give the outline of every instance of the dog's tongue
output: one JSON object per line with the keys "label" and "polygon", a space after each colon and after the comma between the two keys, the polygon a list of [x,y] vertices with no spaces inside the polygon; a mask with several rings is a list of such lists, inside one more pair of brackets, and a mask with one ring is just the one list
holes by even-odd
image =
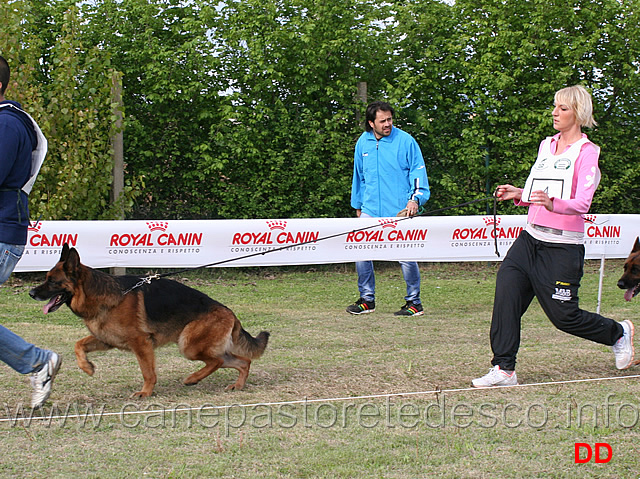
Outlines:
{"label": "dog's tongue", "polygon": [[634,288],[630,288],[625,291],[624,298],[627,301],[631,301],[634,295]]}
{"label": "dog's tongue", "polygon": [[49,313],[50,309],[54,306],[57,300],[58,296],[54,296],[44,307],[43,310],[44,314],[45,314]]}

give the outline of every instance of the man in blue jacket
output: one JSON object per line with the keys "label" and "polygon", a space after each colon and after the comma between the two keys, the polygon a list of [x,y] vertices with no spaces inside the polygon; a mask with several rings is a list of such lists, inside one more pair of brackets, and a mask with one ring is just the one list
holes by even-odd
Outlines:
{"label": "man in blue jacket", "polygon": [[[351,204],[359,218],[374,217],[394,217],[405,208],[408,216],[416,215],[420,206],[430,198],[430,192],[425,164],[419,145],[411,135],[393,126],[394,109],[387,103],[378,101],[367,106],[365,121],[365,131],[360,137],[355,146]],[[347,307],[347,312],[354,314],[372,313],[375,309],[375,275],[372,261],[356,262],[360,298],[353,304]],[[406,304],[393,314],[399,316],[418,316],[424,314],[420,296],[420,274],[417,262],[400,262],[407,289],[405,298]]]}
{"label": "man in blue jacket", "polygon": [[[7,61],[0,55],[0,285],[8,279],[22,255],[26,244],[29,221],[28,196],[46,151],[46,140],[31,117],[22,110],[20,104],[5,99],[4,94],[9,83],[10,71]],[[0,325],[0,359],[21,374],[31,374],[31,384],[33,388],[31,407],[41,407],[51,393],[53,380],[60,367],[61,359],[55,352],[39,348],[28,342],[8,329]]]}

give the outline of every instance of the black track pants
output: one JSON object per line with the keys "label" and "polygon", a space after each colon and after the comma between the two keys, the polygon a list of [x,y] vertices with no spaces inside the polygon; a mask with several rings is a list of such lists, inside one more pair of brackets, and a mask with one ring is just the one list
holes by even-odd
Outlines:
{"label": "black track pants", "polygon": [[584,245],[548,243],[536,240],[524,230],[509,250],[497,274],[495,295],[490,334],[491,345],[494,356],[491,364],[498,365],[505,370],[514,370],[520,341],[521,318],[535,296],[549,319],[559,329],[573,335],[606,345],[613,345],[623,334],[623,328],[617,321],[579,309],[578,290],[583,273],[584,255]]}

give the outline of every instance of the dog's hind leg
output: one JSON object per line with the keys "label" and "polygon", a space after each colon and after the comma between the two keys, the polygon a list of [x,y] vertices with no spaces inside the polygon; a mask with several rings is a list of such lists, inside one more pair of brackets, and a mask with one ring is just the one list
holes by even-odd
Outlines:
{"label": "dog's hind leg", "polygon": [[224,358],[223,368],[233,368],[237,370],[239,374],[237,381],[233,384],[228,386],[225,390],[241,390],[244,386],[248,377],[250,368],[251,360],[246,358],[229,353],[225,353]]}
{"label": "dog's hind leg", "polygon": [[211,358],[213,359],[202,360],[205,362],[205,366],[201,369],[195,372],[186,378],[183,382],[186,385],[194,385],[214,372],[221,367],[223,367],[224,361],[219,358]]}
{"label": "dog's hind leg", "polygon": [[113,348],[109,345],[99,340],[94,336],[90,335],[76,342],[74,350],[75,350],[76,357],[79,368],[92,377],[95,371],[95,365],[87,359],[87,353],[98,351],[105,351]]}
{"label": "dog's hind leg", "polygon": [[205,378],[215,371],[220,368],[234,368],[239,372],[239,376],[236,382],[225,389],[230,390],[239,390],[243,388],[248,377],[251,362],[249,359],[234,355],[230,353],[226,353],[221,357],[205,359],[201,357],[188,359],[195,359],[205,361],[205,367],[188,376],[184,381],[184,385],[193,385]]}

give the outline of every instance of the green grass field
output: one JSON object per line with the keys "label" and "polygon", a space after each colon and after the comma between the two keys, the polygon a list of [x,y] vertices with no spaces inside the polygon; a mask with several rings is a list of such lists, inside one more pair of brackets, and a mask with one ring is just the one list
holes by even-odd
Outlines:
{"label": "green grass field", "polygon": [[[398,264],[378,265],[376,313],[358,316],[347,315],[344,308],[358,297],[354,265],[277,269],[220,269],[176,278],[231,307],[249,332],[271,331],[271,342],[263,358],[254,362],[245,390],[227,393],[224,388],[235,380],[236,370],[220,370],[195,387],[182,386],[182,379],[201,366],[181,358],[175,345],[157,350],[159,381],[151,399],[130,399],[143,381],[133,354],[116,350],[90,355],[98,371],[90,378],[75,365],[74,342],[88,334],[82,323],[65,307],[50,315],[42,315],[42,304],[29,299],[28,290],[45,275],[18,275],[0,288],[0,322],[40,346],[53,348],[65,358],[52,395],[41,411],[31,412],[29,379],[0,364],[1,477],[173,478],[214,477],[253,478],[482,478],[553,477],[636,478],[640,467],[640,367],[618,372],[610,349],[557,331],[534,303],[524,318],[518,372],[521,387],[486,390],[471,390],[470,380],[488,372],[491,356],[488,335],[497,263],[421,264],[424,317],[399,319],[391,314],[403,304],[404,284]],[[637,300],[626,304],[616,284],[623,263],[617,260],[607,262],[601,313],[617,320],[637,318],[640,305]],[[608,463],[574,463],[575,443],[609,443],[613,456]],[[582,308],[596,309],[599,262],[587,262],[581,293]]]}

